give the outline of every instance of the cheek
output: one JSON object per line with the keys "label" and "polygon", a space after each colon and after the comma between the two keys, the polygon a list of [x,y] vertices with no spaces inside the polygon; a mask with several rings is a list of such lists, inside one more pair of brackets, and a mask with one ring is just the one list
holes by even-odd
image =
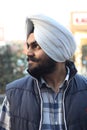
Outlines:
{"label": "cheek", "polygon": [[49,57],[46,55],[41,55],[40,58],[41,63],[43,64],[47,64]]}
{"label": "cheek", "polygon": [[49,57],[43,52],[43,54],[42,52],[40,56],[43,58],[41,59],[48,59]]}
{"label": "cheek", "polygon": [[39,50],[35,53],[35,57],[41,62],[43,62],[44,65],[44,61],[46,64],[46,60],[47,62],[49,58],[47,54],[41,49]]}
{"label": "cheek", "polygon": [[36,52],[35,55],[37,58],[42,59],[46,59],[47,55],[42,51],[44,50],[40,50]]}

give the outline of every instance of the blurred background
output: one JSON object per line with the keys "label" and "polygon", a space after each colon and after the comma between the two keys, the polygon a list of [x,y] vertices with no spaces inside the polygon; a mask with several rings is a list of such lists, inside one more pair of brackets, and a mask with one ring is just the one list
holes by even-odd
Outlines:
{"label": "blurred background", "polygon": [[79,73],[85,76],[87,76],[87,0],[39,0],[0,0],[0,96],[1,98],[0,102],[2,102],[3,96],[4,98],[6,84],[10,82],[27,74],[26,69],[27,64],[26,61],[26,53],[25,40],[26,42],[25,23],[26,17],[27,17],[32,14],[39,13],[47,14],[48,15],[52,17],[56,20],[60,22],[69,29],[71,30],[75,38],[77,45],[77,49],[73,58],[74,61],[77,68],[78,72]]}

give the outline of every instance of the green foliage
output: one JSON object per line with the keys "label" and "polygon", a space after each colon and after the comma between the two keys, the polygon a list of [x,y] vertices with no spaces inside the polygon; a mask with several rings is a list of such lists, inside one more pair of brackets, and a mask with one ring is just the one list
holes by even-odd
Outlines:
{"label": "green foliage", "polygon": [[9,43],[11,44],[7,44],[6,46],[0,46],[0,94],[4,93],[5,91],[6,84],[25,75],[24,71],[26,68],[26,57],[24,53],[23,52],[23,43]]}

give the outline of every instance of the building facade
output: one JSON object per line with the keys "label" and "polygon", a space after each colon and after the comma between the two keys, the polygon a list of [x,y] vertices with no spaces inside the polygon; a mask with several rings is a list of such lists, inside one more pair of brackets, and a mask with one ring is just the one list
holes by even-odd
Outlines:
{"label": "building facade", "polygon": [[77,67],[79,73],[83,75],[86,75],[87,77],[87,12],[71,12],[70,24],[70,28],[75,37],[77,45],[77,49],[75,55],[75,63]]}

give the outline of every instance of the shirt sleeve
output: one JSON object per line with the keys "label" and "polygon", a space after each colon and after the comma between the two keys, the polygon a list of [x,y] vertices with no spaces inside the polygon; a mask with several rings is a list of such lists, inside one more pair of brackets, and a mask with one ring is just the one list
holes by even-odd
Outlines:
{"label": "shirt sleeve", "polygon": [[6,96],[5,95],[4,101],[3,101],[0,115],[0,130],[10,130],[10,114],[9,107],[9,103]]}

